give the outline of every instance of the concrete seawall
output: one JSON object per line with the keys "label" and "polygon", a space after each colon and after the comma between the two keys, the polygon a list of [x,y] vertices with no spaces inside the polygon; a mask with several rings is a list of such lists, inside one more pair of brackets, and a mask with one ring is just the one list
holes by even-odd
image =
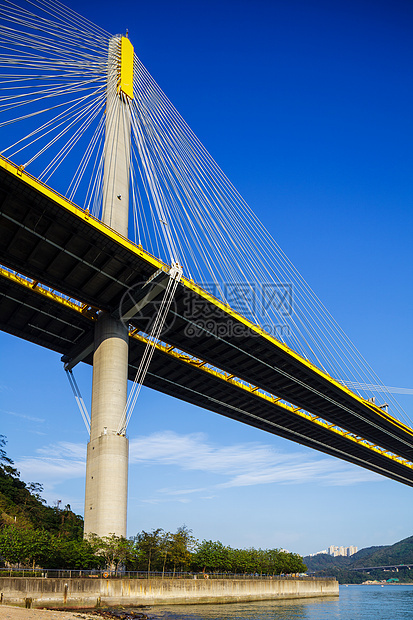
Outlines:
{"label": "concrete seawall", "polygon": [[102,606],[129,605],[144,605],[216,603],[320,597],[338,596],[339,592],[338,582],[334,579],[288,578],[258,579],[158,579],[102,579],[80,578],[72,579],[46,578],[2,577],[0,581],[0,601],[5,604],[31,607],[76,608],[90,608]]}

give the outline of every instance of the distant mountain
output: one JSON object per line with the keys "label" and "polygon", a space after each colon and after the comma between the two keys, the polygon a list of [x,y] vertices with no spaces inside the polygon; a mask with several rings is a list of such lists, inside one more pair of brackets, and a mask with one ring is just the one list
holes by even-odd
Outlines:
{"label": "distant mountain", "polygon": [[375,566],[382,566],[396,564],[413,564],[413,535],[394,544],[395,545],[380,547],[372,547],[372,552],[360,557],[361,551],[348,559],[352,560],[350,567]]}
{"label": "distant mountain", "polygon": [[[340,568],[361,566],[371,566],[371,559],[376,553],[391,548],[387,546],[374,546],[372,547],[365,548],[350,556],[331,556],[327,554],[321,554],[314,556],[306,556],[304,560],[307,567],[310,572],[335,567]],[[395,546],[401,543],[397,543]]]}
{"label": "distant mountain", "polygon": [[331,568],[336,567],[343,568],[348,566],[348,561],[351,559],[346,557],[340,556],[335,557],[327,554],[320,554],[313,556],[307,556],[302,559],[307,567],[307,572],[312,572],[322,570],[327,570]]}
{"label": "distant mountain", "polygon": [[[353,568],[387,566],[405,564],[413,564],[413,535],[392,545],[386,546],[375,546],[362,549],[357,553],[349,557],[336,556],[336,557],[325,554],[304,557],[303,560],[307,567],[307,571],[313,573],[320,575],[332,575],[337,576],[341,583],[356,583],[372,577],[371,574],[363,573],[349,570]],[[374,572],[374,578],[378,578],[379,573]],[[381,577],[389,576],[388,573],[382,573]],[[409,572],[406,572],[405,579],[409,578]],[[397,575],[403,578],[402,571]]]}
{"label": "distant mountain", "polygon": [[364,560],[364,558],[369,557],[377,551],[386,549],[389,547],[387,546],[372,546],[370,547],[364,548],[360,550],[355,554],[348,559],[352,560],[353,562],[356,560]]}

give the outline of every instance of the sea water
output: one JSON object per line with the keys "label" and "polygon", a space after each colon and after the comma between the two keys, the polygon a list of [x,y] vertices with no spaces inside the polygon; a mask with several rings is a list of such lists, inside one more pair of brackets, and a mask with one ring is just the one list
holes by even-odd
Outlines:
{"label": "sea water", "polygon": [[267,601],[243,603],[195,605],[180,605],[165,607],[151,607],[142,611],[147,614],[149,619],[158,620],[413,620],[413,586],[409,585],[350,585],[340,587],[340,596],[332,598],[279,601]]}

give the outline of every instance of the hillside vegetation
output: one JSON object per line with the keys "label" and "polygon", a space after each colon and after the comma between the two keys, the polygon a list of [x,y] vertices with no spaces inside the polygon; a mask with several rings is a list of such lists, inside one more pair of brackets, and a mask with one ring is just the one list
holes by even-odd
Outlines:
{"label": "hillside vegetation", "polygon": [[63,510],[58,506],[48,507],[40,495],[44,488],[38,483],[26,483],[21,480],[19,472],[13,467],[13,461],[7,456],[4,448],[6,442],[4,437],[0,435],[0,526],[13,525],[20,529],[36,529],[40,527],[44,530],[59,536],[79,540],[83,538],[83,518],[72,512],[68,504]]}

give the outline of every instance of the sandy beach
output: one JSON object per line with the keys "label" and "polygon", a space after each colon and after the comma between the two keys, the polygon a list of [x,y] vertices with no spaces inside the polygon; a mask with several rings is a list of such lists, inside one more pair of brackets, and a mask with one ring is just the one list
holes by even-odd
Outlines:
{"label": "sandy beach", "polygon": [[112,615],[111,612],[103,610],[97,611],[93,610],[89,611],[63,611],[55,610],[29,609],[5,605],[0,605],[0,620],[102,620],[102,618],[111,618],[115,617],[119,619],[123,617],[141,619],[146,618],[146,614],[135,611],[120,610],[116,612],[116,616]]}
{"label": "sandy beach", "polygon": [[31,609],[2,605],[0,608],[0,614],[1,620],[80,620],[98,620],[99,616],[91,613],[83,612],[53,611],[49,610]]}
{"label": "sandy beach", "polygon": [[[0,605],[0,620],[102,620],[102,618],[113,618],[110,612],[102,610],[100,611],[91,610],[90,612],[86,611],[65,611],[53,610],[31,609],[6,605]],[[136,618],[136,620],[146,618],[146,614],[135,611],[123,611],[119,610],[116,615],[117,618],[122,618],[124,613],[129,618]]]}

